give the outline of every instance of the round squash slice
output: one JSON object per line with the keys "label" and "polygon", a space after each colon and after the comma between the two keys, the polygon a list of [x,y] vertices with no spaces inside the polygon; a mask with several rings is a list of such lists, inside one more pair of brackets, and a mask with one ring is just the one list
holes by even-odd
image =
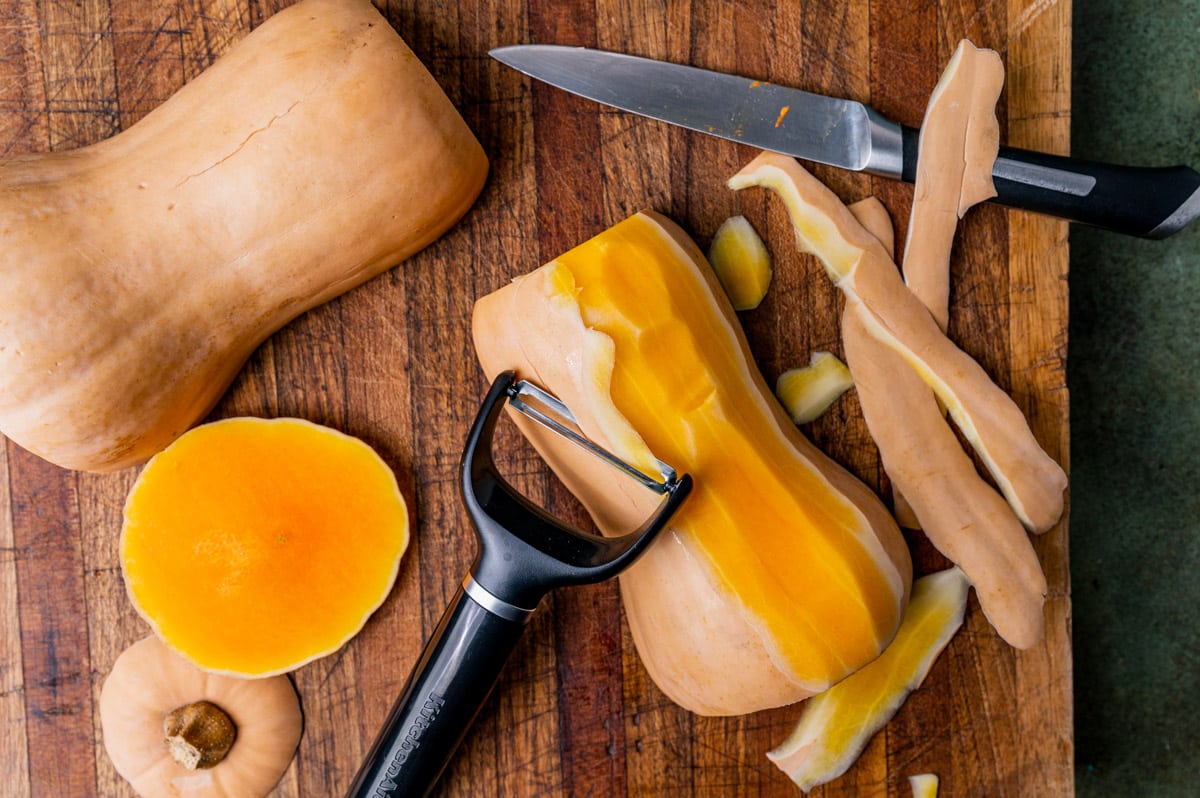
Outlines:
{"label": "round squash slice", "polygon": [[258,678],[287,672],[335,651],[353,637],[390,592],[409,538],[407,509],[394,475],[377,453],[361,440],[300,419],[229,418],[194,428],[149,461],[128,496],[120,545],[122,570],[132,603],[164,642],[207,672]]}

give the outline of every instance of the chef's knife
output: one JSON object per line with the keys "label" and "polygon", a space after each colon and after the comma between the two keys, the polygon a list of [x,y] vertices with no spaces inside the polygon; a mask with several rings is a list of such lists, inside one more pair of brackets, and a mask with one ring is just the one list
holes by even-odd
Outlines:
{"label": "chef's knife", "polygon": [[[910,182],[915,179],[919,131],[890,121],[863,104],[709,70],[587,48],[546,45],[516,45],[490,50],[492,57],[539,80],[606,105],[694,130],[807,160]],[[993,171],[997,203],[1146,238],[1166,238],[1200,216],[1200,173],[1186,166],[1138,167],[1103,164],[1002,146]]]}

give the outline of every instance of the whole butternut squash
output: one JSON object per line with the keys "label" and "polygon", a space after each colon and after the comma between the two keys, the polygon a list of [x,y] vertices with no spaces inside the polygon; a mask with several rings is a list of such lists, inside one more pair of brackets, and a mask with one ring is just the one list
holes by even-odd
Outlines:
{"label": "whole butternut squash", "polygon": [[[510,368],[563,398],[587,434],[638,467],[652,468],[651,454],[694,476],[696,488],[666,531],[619,580],[633,639],[652,679],[676,703],[701,714],[735,715],[791,703],[821,691],[876,657],[895,632],[908,597],[912,563],[898,528],[877,497],[798,433],[757,370],[731,305],[703,255],[677,225],[658,214],[643,211],[477,302],[474,314],[474,345],[489,376]],[[582,450],[518,418],[521,428],[606,533],[626,533],[651,514],[659,498]]]}
{"label": "whole butternut squash", "polygon": [[207,413],[257,346],[287,321],[384,271],[435,240],[467,211],[481,189],[488,169],[484,152],[445,94],[408,47],[367,0],[305,0],[274,15],[142,120],[110,139],[74,151],[18,156],[0,164],[0,431],[25,448],[59,465],[80,470],[111,471],[146,460]]}

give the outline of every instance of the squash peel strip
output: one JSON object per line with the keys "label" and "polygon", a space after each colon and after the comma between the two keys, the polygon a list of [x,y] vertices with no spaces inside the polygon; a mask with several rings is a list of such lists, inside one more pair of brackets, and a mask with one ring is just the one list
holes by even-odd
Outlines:
{"label": "squash peel strip", "polygon": [[[913,205],[909,220],[903,264],[904,282],[931,312],[943,332],[947,330],[949,317],[950,259],[958,219],[972,206],[996,195],[991,171],[999,148],[1000,131],[995,109],[1004,81],[1004,68],[997,52],[979,49],[966,39],[961,40],[931,95],[920,131]],[[893,502],[897,519],[906,528],[920,528],[920,524],[906,498],[893,483]],[[889,253],[894,255],[894,246],[885,245]]]}
{"label": "squash peel strip", "polygon": [[947,329],[949,310],[950,258],[957,222],[970,207],[996,195],[991,171],[999,149],[999,126],[994,109],[1004,83],[1004,67],[997,52],[979,48],[962,39],[932,93],[921,129],[913,206],[902,260],[905,283],[930,311],[943,331]]}
{"label": "squash peel strip", "polygon": [[[1022,525],[1002,497],[977,474],[974,466],[945,421],[931,391],[894,352],[870,336],[852,313],[843,315],[843,341],[856,381],[861,410],[879,449],[884,467],[892,480],[896,498],[909,495],[930,543],[965,572],[975,588],[984,614],[1003,639],[1018,649],[1029,648],[1041,639],[1044,627],[1043,606],[1047,585],[1036,554]],[[874,196],[849,207],[871,233],[884,224],[890,229],[890,217]]]}
{"label": "squash peel strip", "polygon": [[956,566],[915,580],[911,600],[896,636],[879,658],[806,703],[800,721],[788,739],[766,755],[805,792],[843,775],[857,759],[873,736],[892,718],[909,694],[923,683],[937,657],[960,627],[965,615],[969,582]]}
{"label": "squash peel strip", "polygon": [[[894,352],[867,334],[853,313],[843,319],[843,341],[857,381],[861,408],[893,486],[897,508],[908,502],[932,544],[965,572],[976,589],[983,612],[1000,636],[1016,648],[1027,649],[1043,638],[1043,600],[1048,588],[1038,558],[1020,521],[998,493],[981,478],[945,421],[933,394]],[[966,202],[967,186],[989,183],[999,132],[984,130],[985,141],[974,144],[975,158],[959,159],[951,142],[962,148],[961,135],[975,115],[995,119],[992,107],[1004,72],[997,56],[963,42],[939,84],[923,127],[940,146],[921,153],[928,163],[918,170],[918,184],[909,233],[909,256],[918,260],[904,264],[907,277],[911,270],[924,277],[926,305],[949,287],[949,260],[958,211]],[[892,232],[891,219],[877,198],[869,198],[849,207],[867,230],[882,240]],[[960,119],[965,107],[970,118]]]}
{"label": "squash peel strip", "polygon": [[1066,477],[1061,467],[1041,449],[1020,409],[1004,391],[994,384],[978,363],[945,337],[928,311],[904,284],[894,264],[877,239],[866,232],[836,196],[792,158],[772,153],[762,153],[728,181],[731,188],[763,187],[773,190],[785,203],[801,249],[816,255],[835,284],[847,296],[847,311],[856,313],[871,335],[895,350],[938,395],[1022,522],[1033,531],[1046,531],[1061,518]]}

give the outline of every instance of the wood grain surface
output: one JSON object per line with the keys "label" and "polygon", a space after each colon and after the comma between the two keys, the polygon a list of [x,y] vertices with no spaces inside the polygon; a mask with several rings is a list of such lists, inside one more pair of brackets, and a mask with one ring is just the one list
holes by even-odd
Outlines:
{"label": "wood grain surface", "polygon": [[[732,193],[723,182],[754,155],[749,149],[595,106],[528,80],[486,57],[489,47],[526,41],[588,45],[694,64],[864,100],[898,121],[916,125],[942,66],[962,36],[1002,53],[1009,75],[999,110],[1006,143],[1065,153],[1069,134],[1070,0],[590,0],[389,0],[380,8],[431,70],[488,150],[493,171],[477,206],[448,235],[401,266],[287,325],[258,350],[213,415],[301,416],[363,437],[393,465],[416,517],[416,534],[393,594],[351,645],[293,674],[307,720],[301,747],[276,796],[340,796],[473,556],[474,543],[457,495],[457,467],[464,436],[485,388],[469,340],[472,301],[644,207],[676,218],[703,246],[725,217],[744,212],[765,237],[776,261],[775,281],[763,306],[742,316],[756,356],[769,381],[821,348],[839,352],[837,293],[812,259],[797,253],[782,205],[763,192]],[[798,706],[726,720],[694,716],[668,703],[643,671],[624,622],[615,584],[557,592],[534,621],[438,791],[443,796],[787,796],[799,793],[763,754],[786,737],[799,715]],[[75,473],[49,465],[9,442],[0,451],[0,790],[4,796],[131,796],[103,753],[96,708],[100,684],[121,649],[149,632],[126,600],[116,550],[122,505],[137,469],[109,475]],[[1069,583],[1066,522],[1035,541],[1051,587],[1046,640],[1030,652],[1014,653],[991,631],[973,599],[965,625],[919,689],[846,776],[813,793],[820,796],[908,796],[910,774],[938,773],[944,796],[1061,796],[1073,794]],[[245,0],[14,0],[0,5],[0,153],[65,150],[106,138],[135,122],[286,2]],[[951,335],[1014,395],[1049,452],[1066,462],[1067,229],[1064,223],[987,206],[968,214],[954,258]],[[886,495],[878,458],[851,392],[807,430],[818,445]],[[533,500],[582,525],[588,522],[529,449],[506,431],[504,469]],[[891,210],[902,242],[912,187],[830,169],[816,169],[847,202],[875,192]],[[919,533],[911,536],[918,573],[946,566]]]}

